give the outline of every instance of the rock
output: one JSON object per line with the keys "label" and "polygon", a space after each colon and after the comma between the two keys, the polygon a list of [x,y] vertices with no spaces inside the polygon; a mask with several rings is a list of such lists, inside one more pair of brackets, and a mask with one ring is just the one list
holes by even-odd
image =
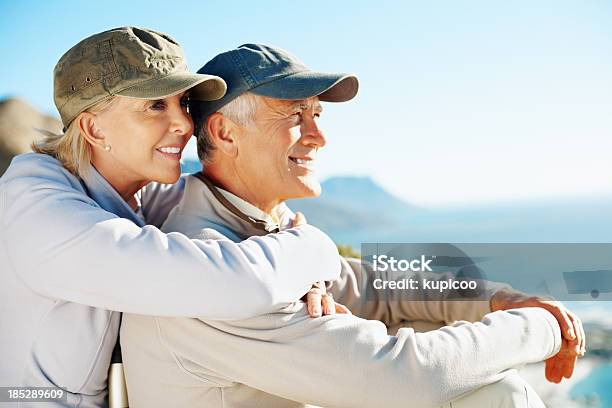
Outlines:
{"label": "rock", "polygon": [[56,133],[60,133],[62,129],[61,122],[56,118],[43,114],[22,100],[14,98],[11,98],[0,101],[0,176],[6,170],[13,156],[30,151],[31,151],[30,144],[43,135],[35,129],[42,129]]}

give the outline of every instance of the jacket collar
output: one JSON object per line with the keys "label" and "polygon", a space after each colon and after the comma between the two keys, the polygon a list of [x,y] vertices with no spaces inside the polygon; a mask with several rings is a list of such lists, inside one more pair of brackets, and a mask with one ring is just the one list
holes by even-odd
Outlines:
{"label": "jacket collar", "polygon": [[[264,216],[263,212],[244,200],[228,192],[225,194],[208,179],[201,171],[193,175],[195,178],[202,182],[205,198],[213,208],[216,208],[215,214],[223,214],[221,219],[217,219],[210,213],[205,216],[211,221],[220,224],[227,224],[231,217],[232,230],[236,230],[236,220],[241,227],[239,232],[244,232],[255,229],[260,233],[254,235],[261,235],[279,231],[290,226],[294,215],[284,202],[279,205],[276,210],[278,215],[276,222],[269,216]],[[227,211],[218,211],[220,207]]]}
{"label": "jacket collar", "polygon": [[96,201],[100,207],[109,212],[113,213],[122,218],[129,219],[141,227],[145,225],[143,221],[99,172],[92,165],[87,174],[81,180],[84,187],[89,197]]}
{"label": "jacket collar", "polygon": [[232,204],[242,213],[252,219],[263,221],[266,223],[265,227],[267,231],[277,229],[281,226],[280,217],[277,210],[282,206],[277,206],[273,209],[272,214],[268,214],[249,202],[230,192],[219,187],[216,189]]}

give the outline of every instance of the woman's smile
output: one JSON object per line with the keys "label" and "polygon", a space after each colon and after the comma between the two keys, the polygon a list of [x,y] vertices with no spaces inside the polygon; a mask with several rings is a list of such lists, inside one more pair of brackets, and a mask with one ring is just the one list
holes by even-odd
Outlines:
{"label": "woman's smile", "polygon": [[173,145],[175,146],[166,146],[157,148],[156,151],[159,154],[163,157],[167,159],[176,161],[180,161],[182,154],[182,153],[184,146],[179,146]]}

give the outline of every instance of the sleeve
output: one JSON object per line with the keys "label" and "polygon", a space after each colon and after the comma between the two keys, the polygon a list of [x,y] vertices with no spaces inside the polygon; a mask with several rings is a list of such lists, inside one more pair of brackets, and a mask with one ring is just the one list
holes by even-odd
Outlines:
{"label": "sleeve", "polygon": [[[331,289],[334,299],[348,307],[353,314],[366,319],[379,320],[388,325],[394,325],[403,321],[413,321],[418,320],[448,324],[461,320],[473,322],[480,321],[486,314],[491,312],[489,299],[499,290],[510,286],[501,283],[479,280],[478,282],[483,291],[477,298],[486,300],[448,300],[453,291],[435,292],[423,290],[411,291],[407,297],[394,296],[394,291],[387,288],[378,290],[371,287],[376,277],[371,265],[358,259],[348,258],[341,258],[341,266],[340,277],[332,282]],[[393,279],[408,278],[415,279],[420,282],[424,279],[435,280],[448,280],[452,275],[426,272],[407,272],[400,276]]]}
{"label": "sleeve", "polygon": [[183,174],[175,184],[163,184],[155,182],[150,183],[142,189],[142,204],[147,224],[153,225],[160,228],[168,216],[169,212],[178,204],[183,195],[186,182],[186,177],[189,175]]}
{"label": "sleeve", "polygon": [[2,180],[0,190],[4,196],[5,207],[0,215],[0,244],[4,244],[10,259],[3,261],[34,291],[44,296],[117,311],[164,316],[203,316],[213,319],[238,319],[269,312],[302,296],[314,281],[337,278],[339,270],[337,250],[330,238],[314,227],[307,225],[276,234],[251,238],[239,243],[228,240],[210,241],[192,240],[179,233],[166,234],[152,226],[139,227],[130,221],[103,210],[65,177],[52,179],[24,175]]}
{"label": "sleeve", "polygon": [[[411,329],[401,328],[396,336],[388,336],[382,323],[345,315],[334,315],[313,319],[308,317],[303,303],[297,303],[279,313],[236,322],[204,322],[193,319],[157,319],[161,342],[176,356],[180,356],[190,368],[191,374],[206,381],[209,376],[239,383],[288,399],[320,406],[349,407],[404,407],[408,402],[417,406],[438,406],[473,390],[502,379],[506,370],[519,365],[543,360],[558,352],[561,340],[559,327],[552,315],[543,309],[529,308],[491,313],[478,323],[461,322],[427,333],[416,333]],[[122,342],[138,341],[126,332],[122,334]]]}

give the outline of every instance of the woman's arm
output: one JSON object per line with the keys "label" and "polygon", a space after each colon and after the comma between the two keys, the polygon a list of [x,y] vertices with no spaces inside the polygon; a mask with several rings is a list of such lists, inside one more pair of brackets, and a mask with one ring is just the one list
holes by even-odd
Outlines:
{"label": "woman's arm", "polygon": [[56,161],[43,155],[25,155],[15,159],[0,181],[0,245],[5,245],[9,258],[1,261],[3,273],[15,273],[33,290],[44,296],[130,313],[172,316],[198,316],[210,319],[238,319],[273,311],[281,304],[299,299],[315,281],[336,278],[339,272],[339,262],[336,247],[326,234],[311,226],[305,226],[277,234],[252,238],[237,244],[229,240],[211,241],[192,240],[179,233],[165,234],[153,226],[140,227],[102,209],[85,194],[77,180]]}

